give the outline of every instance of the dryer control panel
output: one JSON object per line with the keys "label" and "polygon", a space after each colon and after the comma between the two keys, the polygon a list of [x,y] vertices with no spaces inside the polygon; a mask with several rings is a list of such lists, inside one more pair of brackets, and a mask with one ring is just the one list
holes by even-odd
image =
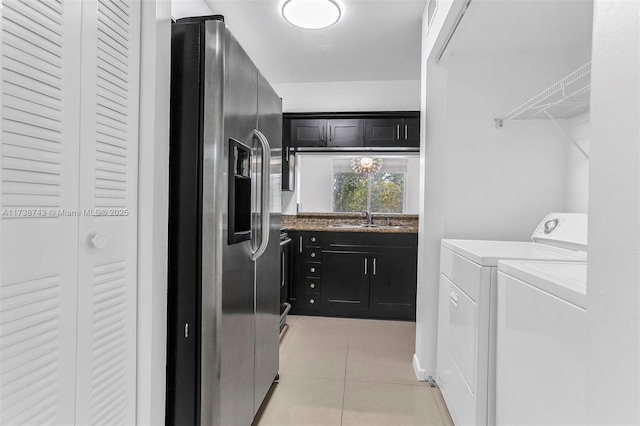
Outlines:
{"label": "dryer control panel", "polygon": [[549,213],[537,227],[532,236],[532,241],[568,249],[575,250],[587,251],[588,214],[576,213]]}

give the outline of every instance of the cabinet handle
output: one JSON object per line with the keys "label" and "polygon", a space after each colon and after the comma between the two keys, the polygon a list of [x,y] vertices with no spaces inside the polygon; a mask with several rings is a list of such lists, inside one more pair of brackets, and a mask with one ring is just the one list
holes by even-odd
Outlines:
{"label": "cabinet handle", "polygon": [[364,260],[364,274],[367,275],[367,272],[368,260],[366,257]]}
{"label": "cabinet handle", "polygon": [[329,141],[332,141],[332,128],[333,127],[329,126]]}
{"label": "cabinet handle", "polygon": [[313,252],[309,255],[313,258],[317,257],[316,256],[316,253],[314,252]]}
{"label": "cabinet handle", "polygon": [[408,140],[408,126],[406,123],[404,126],[404,139],[405,141]]}
{"label": "cabinet handle", "polygon": [[310,267],[310,272],[313,273],[317,272],[316,271],[316,269],[312,267],[311,269]]}
{"label": "cabinet handle", "polygon": [[284,253],[285,252],[281,251],[281,288],[284,284],[285,280],[285,258]]}
{"label": "cabinet handle", "polygon": [[373,261],[373,270],[372,272],[374,277],[376,274],[376,258],[374,258]]}
{"label": "cabinet handle", "polygon": [[309,303],[312,304],[316,303],[315,302],[313,298],[311,299],[310,299]]}
{"label": "cabinet handle", "polygon": [[315,237],[311,237],[311,242],[315,243],[316,242],[316,238]]}
{"label": "cabinet handle", "polygon": [[322,129],[322,139],[321,139],[323,143],[325,140],[325,134],[326,130],[323,126]]}
{"label": "cabinet handle", "polygon": [[401,139],[400,138],[400,124],[398,124],[397,127],[397,140]]}
{"label": "cabinet handle", "polygon": [[313,289],[315,288],[315,284],[314,283],[310,283],[310,288]]}
{"label": "cabinet handle", "polygon": [[303,238],[301,235],[299,238],[299,253],[302,254],[303,252]]}
{"label": "cabinet handle", "polygon": [[289,153],[289,147],[285,147],[285,160],[288,164],[289,160],[290,151]]}

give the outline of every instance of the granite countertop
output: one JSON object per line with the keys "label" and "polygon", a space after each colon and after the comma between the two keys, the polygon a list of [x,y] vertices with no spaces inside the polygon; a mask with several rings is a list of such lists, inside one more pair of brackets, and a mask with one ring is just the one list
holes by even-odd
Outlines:
{"label": "granite countertop", "polygon": [[[367,222],[362,214],[307,213],[295,215],[282,215],[282,226],[290,230],[299,231],[345,232],[376,233],[418,233],[418,215],[404,215],[392,214],[390,215],[378,214],[372,214],[372,222],[379,227],[339,227],[331,226],[336,224],[357,225]],[[390,227],[386,227],[387,223],[388,218]]]}

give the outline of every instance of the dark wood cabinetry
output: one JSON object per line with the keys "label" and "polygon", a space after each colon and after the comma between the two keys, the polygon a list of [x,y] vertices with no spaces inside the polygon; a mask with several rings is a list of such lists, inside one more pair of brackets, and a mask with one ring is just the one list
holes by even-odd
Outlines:
{"label": "dark wood cabinetry", "polygon": [[399,147],[408,148],[415,147],[419,148],[420,141],[419,118],[375,118],[371,119],[366,119],[364,123],[364,147]]}
{"label": "dark wood cabinetry", "polygon": [[402,141],[402,147],[420,147],[420,118],[404,118],[403,121],[402,126],[404,133],[404,137]]}
{"label": "dark wood cabinetry", "polygon": [[344,315],[366,315],[369,308],[369,282],[368,257],[366,253],[343,251],[323,251],[323,258],[326,269],[321,293],[323,307],[337,314]]}
{"label": "dark wood cabinetry", "polygon": [[295,152],[306,150],[328,151],[335,150],[374,150],[378,148],[382,151],[416,151],[420,144],[420,127],[419,112],[404,111],[406,112],[364,112],[342,113],[283,113],[282,170],[282,191],[295,191]]}
{"label": "dark wood cabinetry", "polygon": [[283,146],[289,146],[295,150],[300,148],[307,149],[311,148],[322,149],[343,148],[347,147],[356,149],[365,147],[382,148],[414,148],[419,147],[419,112],[364,112],[342,113],[284,113]]}
{"label": "dark wood cabinetry", "polygon": [[294,314],[302,312],[300,311],[316,310],[321,307],[321,297],[320,297],[322,277],[322,253],[321,249],[322,239],[322,233],[316,232],[289,232],[293,241],[293,262],[291,274],[293,278],[290,288],[290,299],[289,301],[292,306],[291,313]]}
{"label": "dark wood cabinetry", "polygon": [[291,294],[292,313],[356,317],[402,319],[414,320],[417,277],[417,234],[356,233],[336,232],[294,232],[292,236],[294,243],[293,279]]}
{"label": "dark wood cabinetry", "polygon": [[291,145],[291,119],[283,118],[283,130],[282,153],[282,173],[281,186],[283,191],[295,191],[295,156],[293,153]]}
{"label": "dark wood cabinetry", "polygon": [[363,147],[363,119],[329,119],[327,122],[328,131],[329,139],[328,137],[327,147]]}
{"label": "dark wood cabinetry", "polygon": [[376,253],[371,255],[370,300],[369,308],[371,316],[383,318],[389,317],[409,319],[415,319],[415,307],[417,272],[417,257],[404,253]]}
{"label": "dark wood cabinetry", "polygon": [[290,138],[289,145],[294,148],[305,147],[327,147],[327,119],[289,119],[290,127]]}

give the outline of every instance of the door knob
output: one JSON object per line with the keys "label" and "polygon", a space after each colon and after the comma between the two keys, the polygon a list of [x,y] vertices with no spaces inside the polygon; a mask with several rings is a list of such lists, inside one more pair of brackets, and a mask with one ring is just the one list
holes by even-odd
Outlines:
{"label": "door knob", "polygon": [[86,244],[88,249],[93,250],[97,250],[102,249],[106,247],[108,241],[106,235],[98,232],[92,232],[87,234],[86,239]]}

